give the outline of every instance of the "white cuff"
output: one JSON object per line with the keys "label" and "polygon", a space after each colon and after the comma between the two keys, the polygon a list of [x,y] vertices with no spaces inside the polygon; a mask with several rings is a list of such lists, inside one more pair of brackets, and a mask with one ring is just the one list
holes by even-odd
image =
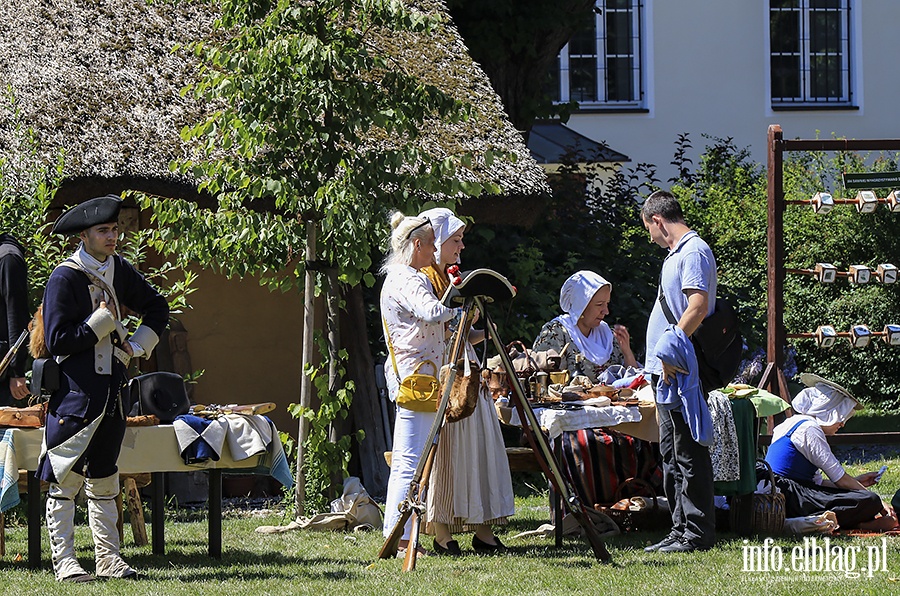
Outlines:
{"label": "white cuff", "polygon": [[116,319],[110,311],[104,308],[99,308],[91,314],[89,318],[85,321],[94,332],[99,340],[105,337],[116,329]]}
{"label": "white cuff", "polygon": [[145,352],[142,346],[135,341],[129,340],[128,342],[132,349],[132,358],[138,358],[144,356]]}
{"label": "white cuff", "polygon": [[137,329],[128,340],[136,344],[143,349],[143,357],[148,358],[159,342],[159,336],[149,327],[145,325],[141,325]]}

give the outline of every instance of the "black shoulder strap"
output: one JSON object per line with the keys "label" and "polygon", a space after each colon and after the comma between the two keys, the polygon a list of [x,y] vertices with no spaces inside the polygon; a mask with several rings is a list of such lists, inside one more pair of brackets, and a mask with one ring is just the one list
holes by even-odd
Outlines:
{"label": "black shoulder strap", "polygon": [[677,325],[678,321],[671,310],[666,301],[662,285],[662,272],[661,270],[658,291],[658,300],[661,306],[665,316],[669,323],[673,325]]}

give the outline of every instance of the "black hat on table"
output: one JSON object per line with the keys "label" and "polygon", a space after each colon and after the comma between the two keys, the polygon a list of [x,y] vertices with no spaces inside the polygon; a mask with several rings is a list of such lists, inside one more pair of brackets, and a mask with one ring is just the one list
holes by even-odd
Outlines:
{"label": "black hat on table", "polygon": [[70,208],[59,216],[52,229],[53,233],[65,235],[75,235],[96,225],[117,221],[123,200],[115,195],[107,195],[90,199]]}

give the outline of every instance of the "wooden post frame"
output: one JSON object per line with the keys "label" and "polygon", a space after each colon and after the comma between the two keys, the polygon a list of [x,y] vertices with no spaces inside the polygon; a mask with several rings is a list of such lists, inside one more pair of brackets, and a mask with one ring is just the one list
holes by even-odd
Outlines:
{"label": "wooden post frame", "polygon": [[900,151],[900,139],[843,140],[839,139],[803,139],[785,140],[780,124],[773,124],[768,127],[767,142],[767,320],[767,359],[769,364],[760,385],[789,402],[790,396],[783,370],[786,335],[783,316],[784,308],[783,300],[785,269],[783,215],[786,202],[783,187],[783,153],[794,151],[832,152],[837,151]]}

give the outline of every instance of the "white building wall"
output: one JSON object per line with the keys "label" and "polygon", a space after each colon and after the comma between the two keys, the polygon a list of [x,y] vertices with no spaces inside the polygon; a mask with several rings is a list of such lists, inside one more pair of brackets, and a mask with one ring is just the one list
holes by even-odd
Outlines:
{"label": "white building wall", "polygon": [[568,126],[631,157],[632,163],[656,163],[661,185],[676,172],[671,165],[678,133],[689,133],[693,148],[689,154],[696,167],[704,147],[710,143],[702,134],[723,138],[732,137],[739,148],[749,147],[755,160],[765,165],[767,128],[771,124],[781,124],[785,138],[845,137],[850,138],[900,138],[900,44],[896,29],[900,21],[900,0],[855,0],[852,4],[851,57],[855,109],[773,111],[769,97],[768,0],[647,0],[645,7],[645,54],[647,113],[573,113]]}

